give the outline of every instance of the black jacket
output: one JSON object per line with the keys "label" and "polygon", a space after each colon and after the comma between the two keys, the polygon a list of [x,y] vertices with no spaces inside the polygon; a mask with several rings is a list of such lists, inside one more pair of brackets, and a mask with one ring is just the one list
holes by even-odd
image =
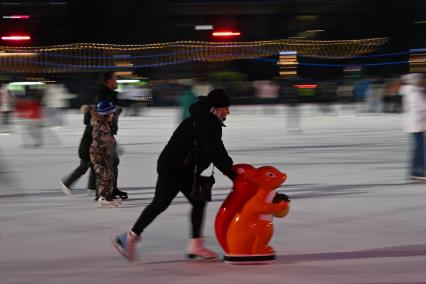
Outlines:
{"label": "black jacket", "polygon": [[118,131],[118,117],[121,113],[121,109],[119,109],[118,92],[114,90],[111,89],[104,84],[100,84],[96,92],[95,96],[96,100],[95,100],[97,105],[100,101],[105,100],[113,103],[117,108],[117,110],[111,123],[110,122],[111,131],[112,135],[116,135]]}
{"label": "black jacket", "polygon": [[222,139],[222,129],[223,123],[215,116],[210,112],[210,108],[205,100],[202,96],[199,101],[190,107],[190,117],[184,119],[174,132],[168,143],[160,155],[158,161],[158,172],[167,171],[172,171],[185,176],[190,176],[194,169],[194,159],[188,160],[189,154],[194,147],[194,139],[199,141],[197,154],[198,168],[200,173],[207,168],[213,163],[221,172],[232,180],[234,179],[236,175],[232,169],[233,162],[224,146]]}
{"label": "black jacket", "polygon": [[89,152],[92,141],[92,131],[93,129],[90,123],[91,119],[91,115],[89,110],[88,112],[84,114],[84,123],[86,126],[85,131],[81,140],[79,148],[79,155],[80,159],[85,160],[90,160],[90,156]]}
{"label": "black jacket", "polygon": [[95,95],[96,99],[96,104],[103,100],[105,100],[111,102],[115,105],[118,106],[118,92],[114,90],[111,89],[104,84],[100,84],[97,90]]}

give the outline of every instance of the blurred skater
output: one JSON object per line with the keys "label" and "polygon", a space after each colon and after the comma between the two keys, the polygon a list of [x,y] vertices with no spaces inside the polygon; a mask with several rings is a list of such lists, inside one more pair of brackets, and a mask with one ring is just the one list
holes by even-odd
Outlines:
{"label": "blurred skater", "polygon": [[60,183],[62,191],[67,195],[71,196],[71,188],[74,183],[82,176],[86,173],[90,167],[90,172],[87,189],[92,191],[96,191],[96,175],[90,160],[90,156],[89,152],[92,141],[92,133],[93,129],[91,125],[91,112],[93,111],[93,107],[89,105],[84,105],[81,107],[81,111],[84,115],[84,119],[83,122],[86,127],[80,142],[78,153],[80,160],[80,165],[72,172],[66,177],[61,179]]}
{"label": "blurred skater", "polygon": [[116,150],[116,144],[114,136],[112,135],[110,123],[113,119],[116,108],[113,103],[106,101],[100,101],[96,107],[96,111],[92,111],[92,116],[91,123],[93,128],[92,135],[92,142],[90,148],[90,159],[96,174],[97,190],[99,197],[98,201],[99,207],[119,207],[121,203],[121,199],[114,196],[114,192],[115,176],[114,172],[115,168],[114,162]]}
{"label": "blurred skater", "polygon": [[424,75],[417,73],[404,75],[402,78],[404,84],[401,88],[400,92],[403,96],[404,100],[404,107],[406,114],[406,130],[411,135],[413,143],[412,144],[412,149],[410,171],[410,179],[416,181],[421,181],[426,182],[425,159],[425,151],[424,134],[426,130],[426,98],[424,84],[425,84]]}
{"label": "blurred skater", "polygon": [[[118,132],[118,123],[119,117],[122,112],[122,108],[119,107],[118,93],[116,90],[118,86],[117,83],[117,79],[115,73],[111,71],[102,74],[102,81],[97,90],[95,95],[96,103],[103,101],[107,101],[113,103],[116,109],[113,114],[112,119],[108,122],[110,126],[112,135],[115,136]],[[114,195],[119,197],[122,199],[128,199],[128,193],[118,189],[118,166],[120,162],[119,155],[117,151],[113,153],[114,179]],[[121,147],[116,145],[115,149],[117,150]]]}

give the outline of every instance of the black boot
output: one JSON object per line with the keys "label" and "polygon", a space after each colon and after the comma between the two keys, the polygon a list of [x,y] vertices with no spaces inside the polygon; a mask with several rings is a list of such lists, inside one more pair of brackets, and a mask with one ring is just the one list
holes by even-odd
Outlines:
{"label": "black boot", "polygon": [[122,191],[117,188],[113,191],[113,195],[120,198],[124,200],[124,199],[128,199],[128,195],[127,192]]}

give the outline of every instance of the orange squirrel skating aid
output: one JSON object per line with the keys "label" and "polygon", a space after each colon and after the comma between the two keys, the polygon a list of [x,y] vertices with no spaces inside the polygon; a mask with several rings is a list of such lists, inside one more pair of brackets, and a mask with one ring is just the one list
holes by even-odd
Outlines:
{"label": "orange squirrel skating aid", "polygon": [[253,166],[246,164],[238,164],[233,166],[233,169],[238,175],[234,182],[233,190],[231,192],[225,200],[218,212],[215,221],[215,232],[219,243],[222,247],[225,252],[229,253],[227,242],[227,231],[230,223],[234,217],[249,199],[256,193],[257,187],[256,183],[252,180],[248,179],[246,175],[248,171],[255,171],[255,168]]}
{"label": "orange squirrel skating aid", "polygon": [[225,252],[225,260],[237,258],[257,260],[269,260],[275,258],[275,251],[269,244],[273,234],[273,217],[283,218],[289,213],[289,201],[287,196],[283,194],[277,194],[276,190],[287,178],[286,174],[281,172],[272,166],[264,166],[256,169],[250,165],[244,164],[234,165],[234,170],[238,173],[233,190],[220,208],[216,218],[215,229],[218,240]]}

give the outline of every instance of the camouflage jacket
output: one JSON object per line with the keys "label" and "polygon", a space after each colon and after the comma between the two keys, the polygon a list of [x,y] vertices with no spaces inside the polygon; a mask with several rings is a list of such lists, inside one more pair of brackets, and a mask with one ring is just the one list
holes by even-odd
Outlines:
{"label": "camouflage jacket", "polygon": [[92,115],[91,124],[93,128],[92,135],[92,143],[90,147],[90,157],[93,164],[102,164],[106,162],[111,160],[116,150],[116,142],[114,137],[111,132],[111,128],[108,122],[103,117],[98,114],[94,112]]}

